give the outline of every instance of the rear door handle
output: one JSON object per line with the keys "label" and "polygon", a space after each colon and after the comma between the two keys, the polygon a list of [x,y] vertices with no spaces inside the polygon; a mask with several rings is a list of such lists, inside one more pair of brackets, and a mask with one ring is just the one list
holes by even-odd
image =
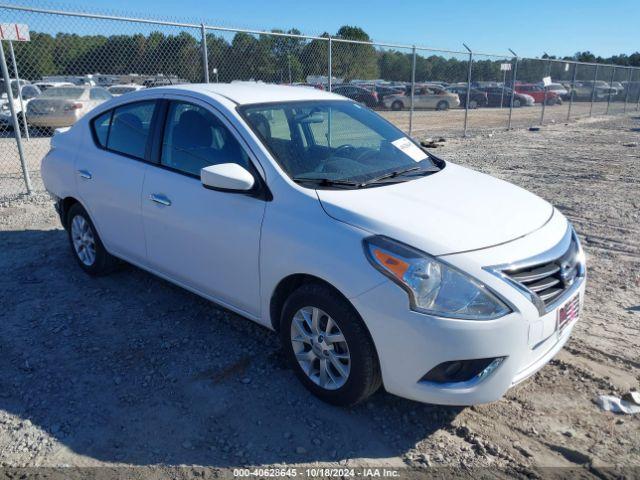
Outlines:
{"label": "rear door handle", "polygon": [[165,196],[160,194],[152,194],[148,196],[151,201],[152,201],[165,206],[171,206],[172,202]]}
{"label": "rear door handle", "polygon": [[86,179],[92,179],[92,175],[89,171],[85,170],[78,170],[77,172],[80,177]]}

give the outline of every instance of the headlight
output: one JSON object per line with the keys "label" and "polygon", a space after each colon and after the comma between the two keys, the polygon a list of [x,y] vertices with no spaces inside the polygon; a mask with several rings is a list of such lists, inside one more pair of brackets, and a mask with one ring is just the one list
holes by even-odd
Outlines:
{"label": "headlight", "polygon": [[513,311],[483,284],[453,267],[422,252],[383,236],[373,236],[364,240],[365,253],[372,265],[408,292],[412,310],[437,316],[463,319],[486,320],[499,318]]}

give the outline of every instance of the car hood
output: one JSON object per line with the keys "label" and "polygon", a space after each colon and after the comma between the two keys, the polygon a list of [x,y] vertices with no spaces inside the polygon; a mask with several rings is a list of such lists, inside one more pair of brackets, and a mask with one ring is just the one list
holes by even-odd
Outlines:
{"label": "car hood", "polygon": [[350,190],[317,190],[318,197],[327,214],[337,220],[363,229],[375,234],[385,235],[422,250],[432,255],[441,255],[485,248],[507,242],[526,235],[538,229],[550,220],[554,210],[552,205],[526,190],[501,180],[448,162],[443,170],[432,175],[411,181],[378,187]]}

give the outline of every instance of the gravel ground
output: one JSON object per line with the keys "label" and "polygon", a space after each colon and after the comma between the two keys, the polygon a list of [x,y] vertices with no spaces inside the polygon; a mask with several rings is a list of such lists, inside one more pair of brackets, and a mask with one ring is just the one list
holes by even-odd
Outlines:
{"label": "gravel ground", "polygon": [[500,402],[468,408],[439,407],[406,401],[380,391],[367,402],[349,410],[328,406],[308,395],[282,360],[276,334],[129,265],[107,278],[87,278],[75,264],[49,199],[43,195],[0,202],[0,283],[0,465],[5,466],[159,466],[164,470],[183,465],[216,469],[244,465],[328,465],[408,467],[415,473],[432,466],[447,466],[461,474],[474,467],[498,467],[507,475],[529,476],[542,467],[582,467],[584,476],[611,476],[610,467],[640,467],[640,416],[622,416],[600,411],[593,401],[598,394],[620,394],[637,387],[640,379],[640,185],[639,116],[587,119],[570,125],[550,125],[538,131],[518,130],[445,141],[436,151],[440,156],[514,182],[553,202],[576,224],[590,262],[586,308],[569,344],[550,364],[529,380],[510,390]]}

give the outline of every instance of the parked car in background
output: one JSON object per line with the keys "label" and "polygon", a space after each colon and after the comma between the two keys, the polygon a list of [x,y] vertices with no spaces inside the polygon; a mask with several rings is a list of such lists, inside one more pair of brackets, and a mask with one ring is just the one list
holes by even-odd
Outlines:
{"label": "parked car in background", "polygon": [[[427,86],[419,86],[414,89],[414,108],[423,109],[427,109],[446,110],[460,106],[460,100],[457,94],[449,92],[440,86],[433,85]],[[383,103],[385,107],[394,110],[401,110],[410,107],[411,97],[402,93],[401,95],[390,95],[386,96]]]}
{"label": "parked car in background", "polygon": [[146,88],[142,85],[134,84],[129,84],[127,85],[116,85],[108,87],[107,90],[114,96],[119,96],[124,94],[134,92]]}
{"label": "parked car in background", "polygon": [[332,86],[332,92],[350,99],[365,105],[370,108],[378,107],[378,98],[377,93],[358,86],[347,84],[341,84],[339,85]]}
{"label": "parked car in background", "polygon": [[[12,83],[12,89],[13,105],[16,113],[17,119],[23,131],[26,124],[26,118],[23,109],[26,109],[30,101],[41,94],[41,90],[36,86],[27,82],[20,81],[20,92],[22,96],[22,103],[18,94],[18,82],[14,80]],[[8,96],[5,91],[0,97],[0,131],[14,128]]]}
{"label": "parked car in background", "polygon": [[510,107],[511,103],[511,98],[513,95],[513,107],[517,108],[525,106],[532,106],[535,102],[532,96],[516,92],[514,93],[512,89],[508,87],[503,87],[493,86],[491,87],[487,87],[479,88],[479,90],[483,91],[487,94],[488,104],[489,107]]}
{"label": "parked car in background", "polygon": [[39,82],[35,82],[34,85],[36,86],[43,92],[49,89],[49,88],[62,87],[71,87],[75,86],[75,84],[70,82],[51,82],[41,81]]}
{"label": "parked car in background", "polygon": [[404,87],[397,87],[389,86],[375,85],[375,90],[378,97],[378,101],[381,106],[385,105],[384,104],[384,98],[390,95],[399,95],[404,93]]}
{"label": "parked car in background", "polygon": [[107,90],[101,87],[75,87],[58,87],[49,89],[28,104],[26,113],[28,123],[37,127],[52,128],[68,127],[72,125],[80,118],[97,106],[113,97]]}
{"label": "parked car in background", "polygon": [[[486,107],[488,104],[488,100],[486,92],[473,88],[470,89],[469,96],[469,108],[473,109],[481,107]],[[457,94],[459,98],[461,108],[466,108],[467,90],[467,86],[451,86],[445,89],[451,93]]]}
{"label": "parked car in background", "polygon": [[[344,97],[312,89],[247,83],[193,85],[141,91],[114,99],[52,139],[52,147],[41,162],[42,181],[53,198],[77,265],[90,276],[109,274],[120,258],[275,331],[281,336],[283,359],[307,389],[322,400],[339,406],[360,403],[383,386],[387,392],[417,401],[457,406],[496,401],[510,388],[535,374],[564,347],[580,317],[585,298],[586,265],[577,233],[561,211],[525,189],[433,156],[378,114]],[[62,260],[69,256],[55,241],[49,255],[58,250]],[[85,300],[100,304],[100,295]]]}
{"label": "parked car in background", "polygon": [[552,105],[561,104],[562,100],[559,95],[552,91],[546,91],[544,87],[536,84],[515,84],[515,92],[528,95],[534,98],[535,103],[541,104],[546,102],[546,105]]}
{"label": "parked car in background", "polygon": [[[570,96],[570,87],[568,88],[561,83],[552,83],[548,85],[547,84],[546,88],[548,92],[552,92],[556,94],[563,100],[569,100]],[[544,88],[543,83],[538,85]]]}
{"label": "parked car in background", "polygon": [[617,90],[611,88],[607,82],[599,80],[595,81],[591,80],[582,80],[576,82],[574,86],[574,100],[585,101],[590,101],[592,98],[596,101],[606,101],[611,93],[612,96],[617,94]]}
{"label": "parked car in background", "polygon": [[624,99],[625,93],[625,89],[622,83],[617,81],[615,81],[610,83],[610,85],[611,89],[615,89],[615,93],[614,94],[612,90],[611,97],[612,101],[614,98],[620,100],[620,99]]}

